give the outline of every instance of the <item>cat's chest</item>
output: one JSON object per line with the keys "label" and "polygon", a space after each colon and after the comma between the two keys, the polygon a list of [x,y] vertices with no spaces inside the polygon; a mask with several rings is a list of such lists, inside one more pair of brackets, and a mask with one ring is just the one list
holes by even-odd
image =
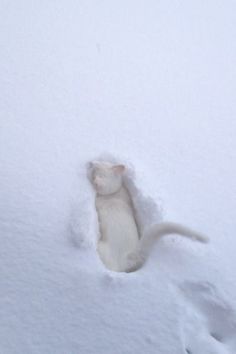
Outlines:
{"label": "cat's chest", "polygon": [[97,197],[96,200],[96,208],[99,215],[115,217],[116,214],[123,214],[121,213],[128,214],[132,214],[132,210],[130,204],[126,201],[120,198],[107,198]]}
{"label": "cat's chest", "polygon": [[101,211],[106,211],[104,210],[115,212],[117,209],[117,211],[121,211],[123,210],[127,212],[127,211],[131,211],[132,208],[131,203],[129,196],[124,188],[121,188],[118,192],[112,195],[105,196],[101,195],[97,195],[96,198],[96,207],[98,212]]}
{"label": "cat's chest", "polygon": [[100,230],[103,241],[107,241],[111,243],[114,247],[120,248],[122,244],[125,248],[133,248],[136,244],[139,238],[138,233],[137,227],[132,206],[129,196],[124,195],[124,193],[119,193],[108,197],[100,196],[98,195],[96,198],[96,207],[98,215]]}
{"label": "cat's chest", "polygon": [[106,196],[96,196],[96,207],[101,228],[105,231],[116,228],[117,230],[122,229],[128,227],[136,227],[135,222],[132,206],[128,197],[121,192],[108,197]]}

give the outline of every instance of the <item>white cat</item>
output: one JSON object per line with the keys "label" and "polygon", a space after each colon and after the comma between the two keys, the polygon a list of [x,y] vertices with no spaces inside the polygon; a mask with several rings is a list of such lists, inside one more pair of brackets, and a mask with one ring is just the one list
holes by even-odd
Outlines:
{"label": "white cat", "polygon": [[115,165],[108,162],[93,162],[89,164],[91,182],[96,192],[96,208],[98,217],[100,232],[100,237],[98,241],[97,250],[102,261],[108,269],[119,272],[128,272],[136,270],[145,262],[154,242],[162,236],[173,233],[179,234],[201,242],[208,242],[207,238],[179,224],[168,222],[164,222],[151,226],[148,232],[140,236],[136,220],[132,201],[129,194],[122,181],[122,177],[125,170],[125,165]]}

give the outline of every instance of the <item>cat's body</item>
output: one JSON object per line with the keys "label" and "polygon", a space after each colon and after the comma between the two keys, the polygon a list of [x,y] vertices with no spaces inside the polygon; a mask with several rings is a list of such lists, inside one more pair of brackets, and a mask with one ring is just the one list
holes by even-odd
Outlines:
{"label": "cat's body", "polygon": [[100,237],[98,241],[97,249],[101,259],[108,269],[120,272],[128,272],[138,269],[145,261],[153,245],[157,239],[166,234],[177,233],[190,238],[203,242],[208,241],[203,236],[181,225],[168,222],[163,222],[153,226],[143,235],[139,235],[135,214],[131,198],[127,190],[122,183],[122,175],[125,168],[123,165],[115,165],[105,162],[99,162],[90,164],[92,172],[91,177],[91,181],[96,191],[96,208],[98,215],[100,233]]}
{"label": "cat's body", "polygon": [[122,186],[116,193],[108,195],[96,195],[96,206],[100,228],[101,239],[99,239],[97,248],[100,256],[108,268],[116,271],[123,270],[124,266],[129,255],[131,253],[138,247],[139,239],[139,235],[137,226],[130,197],[126,189]]}

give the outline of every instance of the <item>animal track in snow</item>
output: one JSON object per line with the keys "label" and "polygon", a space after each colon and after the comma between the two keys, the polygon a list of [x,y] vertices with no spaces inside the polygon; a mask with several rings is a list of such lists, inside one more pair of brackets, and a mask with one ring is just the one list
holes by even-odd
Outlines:
{"label": "animal track in snow", "polygon": [[186,354],[236,354],[236,319],[234,311],[227,302],[219,296],[214,286],[209,283],[203,283],[185,282],[180,287],[188,303],[185,302],[185,310],[182,329],[183,342]]}

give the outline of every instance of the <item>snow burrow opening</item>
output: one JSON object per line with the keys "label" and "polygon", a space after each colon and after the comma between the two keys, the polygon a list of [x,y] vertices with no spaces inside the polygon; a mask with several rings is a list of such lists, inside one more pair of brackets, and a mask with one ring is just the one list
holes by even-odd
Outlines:
{"label": "snow burrow opening", "polygon": [[[98,244],[101,237],[101,233],[97,210],[95,205],[96,193],[91,183],[91,168],[89,168],[89,164],[86,163],[85,172],[80,175],[87,179],[87,183],[85,183],[85,188],[83,198],[76,194],[77,201],[75,203],[72,218],[71,228],[73,237],[73,243],[81,248],[88,248],[92,250],[96,250],[101,264],[112,271],[125,272],[131,272],[139,269],[143,265],[141,264],[133,269],[127,270],[121,268],[117,269],[113,269],[106,264],[101,258],[98,251]],[[157,203],[150,197],[145,195],[137,181],[134,167],[132,165],[129,161],[122,159],[122,160],[106,154],[96,159],[97,162],[108,162],[115,165],[121,164],[125,165],[125,169],[122,182],[125,189],[131,198],[135,221],[138,230],[139,238],[141,238],[151,225],[158,223],[162,220],[162,214],[161,203]],[[134,261],[133,257],[137,257],[135,252],[129,255],[130,259],[128,261]],[[85,196],[85,190],[87,190],[87,196]]]}

